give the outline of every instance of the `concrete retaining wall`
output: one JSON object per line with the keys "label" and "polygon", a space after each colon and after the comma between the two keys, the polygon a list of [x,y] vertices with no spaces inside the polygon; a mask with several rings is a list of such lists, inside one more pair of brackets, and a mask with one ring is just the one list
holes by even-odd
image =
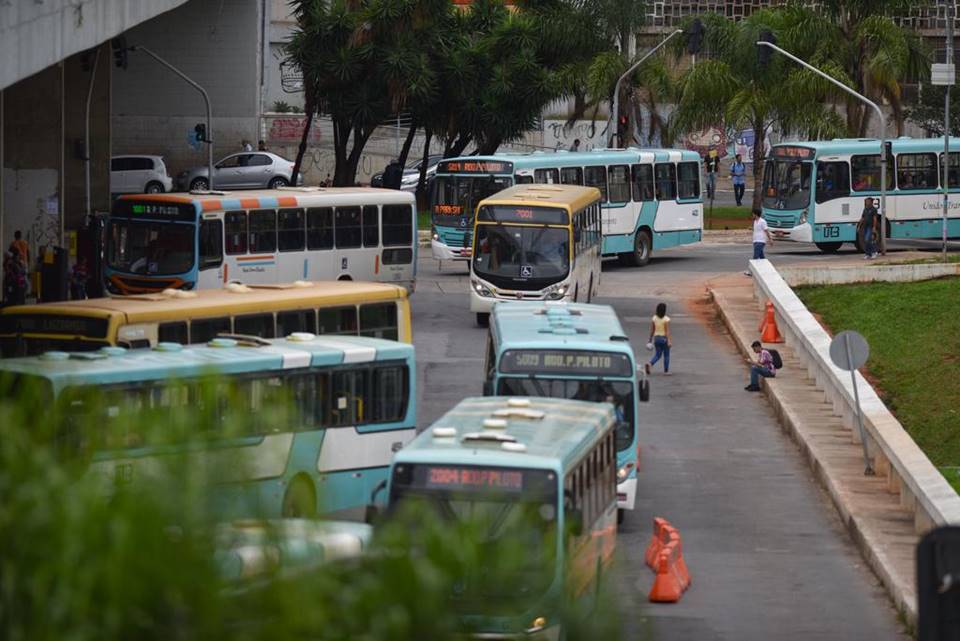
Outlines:
{"label": "concrete retaining wall", "polygon": [[896,264],[872,264],[848,266],[820,266],[816,267],[796,266],[782,266],[776,269],[789,286],[833,285],[872,282],[911,282],[960,275],[960,263]]}
{"label": "concrete retaining wall", "polygon": [[[856,378],[863,414],[868,450],[877,472],[889,476],[890,490],[899,494],[901,504],[913,513],[915,530],[920,534],[936,526],[960,523],[960,498],[883,403],[871,385],[857,372]],[[836,413],[842,415],[845,425],[857,435],[856,416],[850,374],[834,366],[828,354],[831,338],[796,295],[788,283],[768,260],[753,260],[750,264],[756,294],[762,307],[768,300],[774,303],[781,332],[820,389],[824,390]],[[935,265],[902,265],[885,267],[911,269],[917,267],[943,267]],[[907,280],[905,275],[891,280]]]}

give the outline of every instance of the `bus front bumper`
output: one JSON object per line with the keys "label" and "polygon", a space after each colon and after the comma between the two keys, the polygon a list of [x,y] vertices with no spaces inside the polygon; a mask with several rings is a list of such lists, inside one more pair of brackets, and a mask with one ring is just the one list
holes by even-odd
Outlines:
{"label": "bus front bumper", "polygon": [[775,241],[783,240],[788,241],[809,243],[813,243],[813,237],[812,226],[808,223],[804,223],[794,227],[785,229],[781,228],[768,227],[769,232]]}
{"label": "bus front bumper", "polygon": [[435,239],[431,239],[431,249],[432,255],[435,260],[445,261],[450,260],[469,260],[472,252],[472,247],[458,248],[451,247]]}
{"label": "bus front bumper", "polygon": [[471,276],[470,287],[470,311],[480,313],[490,313],[495,303],[500,302],[535,301],[565,301],[571,298],[570,292],[565,289],[561,289],[556,286],[552,286],[542,290],[529,291],[519,290],[500,290],[481,280]]}
{"label": "bus front bumper", "polygon": [[618,509],[634,510],[635,506],[635,502],[637,490],[637,477],[627,479],[617,485],[617,505]]}
{"label": "bus front bumper", "polygon": [[474,633],[468,636],[467,639],[478,641],[557,641],[561,638],[562,625],[553,625],[551,626],[534,630],[532,629],[522,633]]}

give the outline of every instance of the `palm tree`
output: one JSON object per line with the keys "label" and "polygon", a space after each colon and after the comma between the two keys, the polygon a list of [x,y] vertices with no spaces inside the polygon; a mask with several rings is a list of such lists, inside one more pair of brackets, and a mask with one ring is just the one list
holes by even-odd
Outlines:
{"label": "palm tree", "polygon": [[[685,71],[680,82],[680,94],[675,117],[678,128],[684,131],[696,131],[722,123],[727,127],[737,129],[753,128],[754,134],[753,172],[755,184],[760,185],[767,130],[775,124],[784,133],[794,132],[812,138],[841,135],[844,129],[842,119],[827,105],[826,98],[833,95],[833,88],[826,82],[781,56],[773,56],[767,68],[758,61],[755,43],[763,30],[772,30],[783,47],[803,57],[813,56],[796,32],[797,15],[809,10],[794,6],[787,9],[763,10],[736,24],[717,14],[700,16],[706,27],[706,47],[714,56]],[[761,189],[754,189],[753,206],[760,207]]]}

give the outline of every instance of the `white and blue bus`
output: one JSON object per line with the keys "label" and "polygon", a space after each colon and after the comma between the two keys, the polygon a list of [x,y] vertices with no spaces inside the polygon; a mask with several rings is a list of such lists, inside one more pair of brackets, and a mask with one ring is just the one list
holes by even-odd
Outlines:
{"label": "white and blue bus", "polygon": [[[5,402],[19,396],[24,386],[37,385],[51,408],[65,418],[71,433],[58,434],[90,466],[88,473],[103,479],[105,495],[117,484],[150,483],[170,454],[181,454],[213,483],[213,513],[225,519],[246,518],[308,517],[323,513],[360,520],[371,490],[385,479],[392,454],[414,437],[416,408],[414,351],[409,344],[374,338],[295,333],[284,339],[214,338],[209,343],[186,346],[162,342],[152,349],[103,348],[92,352],[48,352],[38,356],[0,359],[0,399]],[[223,424],[228,418],[249,417],[242,426],[222,424],[222,433],[185,434],[170,416],[212,411]],[[168,419],[170,433],[145,432],[143,413]]]}
{"label": "white and blue bus", "polygon": [[597,188],[601,192],[603,256],[618,256],[626,264],[645,265],[655,250],[701,241],[703,225],[703,203],[701,193],[701,158],[695,151],[628,148],[572,152],[565,151],[466,157],[444,160],[438,167],[431,197],[433,257],[438,260],[465,260],[471,257],[471,237],[477,205],[487,197],[515,184],[531,183],[580,185]]}
{"label": "white and blue bus", "polygon": [[632,347],[613,308],[605,305],[518,302],[494,305],[491,319],[485,360],[484,395],[550,397],[612,403],[616,409],[617,489],[618,521],[622,521],[625,510],[634,510],[636,500],[639,451],[639,402],[649,400],[648,380],[638,368]]}
{"label": "white and blue bus", "polygon": [[[880,141],[876,139],[840,139],[836,140],[787,143],[773,146],[765,163],[762,201],[763,215],[774,239],[813,243],[823,252],[836,252],[845,241],[862,246],[858,224],[866,197],[872,197],[879,210],[880,200]],[[887,166],[886,231],[887,238],[933,239],[942,237],[942,213],[943,139],[921,139],[899,138],[890,141]],[[949,163],[950,201],[948,220],[948,237],[960,237],[960,139],[952,139]]]}
{"label": "white and blue bus", "polygon": [[[390,514],[402,516],[405,509],[429,510],[449,523],[454,537],[457,530],[482,537],[477,543],[484,552],[474,565],[466,565],[448,604],[459,616],[467,639],[562,639],[568,599],[582,600],[587,607],[594,605],[604,573],[610,568],[616,544],[616,469],[614,408],[609,404],[545,398],[488,397],[464,399],[395,456],[390,470],[388,490]],[[516,560],[506,568],[504,557]]]}

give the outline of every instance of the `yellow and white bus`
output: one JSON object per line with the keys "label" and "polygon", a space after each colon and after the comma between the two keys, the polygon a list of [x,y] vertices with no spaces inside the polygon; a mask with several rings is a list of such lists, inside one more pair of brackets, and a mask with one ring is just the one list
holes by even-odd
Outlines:
{"label": "yellow and white bus", "polygon": [[161,293],[15,306],[0,309],[0,351],[3,357],[34,355],[53,350],[78,351],[95,350],[105,346],[146,347],[162,342],[189,344],[205,343],[219,334],[240,334],[269,338],[287,336],[294,332],[364,336],[412,342],[410,310],[407,290],[401,286],[378,283],[336,281],[318,283],[298,282],[274,285],[229,285],[221,289],[192,291],[167,290]]}
{"label": "yellow and white bus", "polygon": [[602,245],[600,192],[597,188],[569,185],[525,184],[508,188],[480,202],[474,228],[471,267],[470,310],[476,313],[479,326],[486,326],[493,306],[497,301],[538,300],[567,300],[590,303],[598,291],[601,277]]}

